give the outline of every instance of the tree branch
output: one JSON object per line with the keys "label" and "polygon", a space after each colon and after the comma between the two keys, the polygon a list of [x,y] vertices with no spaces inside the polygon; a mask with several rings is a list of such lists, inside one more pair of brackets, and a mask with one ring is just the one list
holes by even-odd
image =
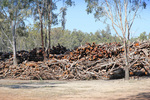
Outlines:
{"label": "tree branch", "polygon": [[[107,11],[106,7],[104,7],[105,11],[106,12],[107,16],[112,22],[116,26],[119,28],[121,27],[116,24],[114,21],[112,21],[113,20],[113,16],[110,10],[109,10],[109,12]],[[109,14],[110,13],[110,14]]]}
{"label": "tree branch", "polygon": [[0,26],[2,32],[6,37],[11,45],[12,47],[13,45],[11,41],[7,35],[4,31],[1,25]]}
{"label": "tree branch", "polygon": [[[110,16],[109,18],[112,22],[112,26],[118,36],[120,40],[122,40],[119,34],[114,26],[114,25],[118,27],[119,28],[121,27],[119,26],[115,23],[113,19],[114,19],[114,18],[111,11],[110,7],[107,0],[105,0],[106,3],[109,10],[109,13],[105,7],[104,8],[108,16]],[[109,14],[110,12],[110,15]]]}
{"label": "tree branch", "polygon": [[[128,31],[128,40],[130,36],[130,30],[132,26],[136,16],[138,10],[140,5],[140,3],[139,3],[136,9],[134,14],[130,25],[129,26],[129,22],[127,25]],[[140,1],[141,3],[141,0]]]}

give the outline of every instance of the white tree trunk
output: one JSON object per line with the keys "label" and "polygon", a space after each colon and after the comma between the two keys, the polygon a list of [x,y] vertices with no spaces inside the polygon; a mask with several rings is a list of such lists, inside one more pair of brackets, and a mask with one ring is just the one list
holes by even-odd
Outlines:
{"label": "white tree trunk", "polygon": [[124,68],[125,70],[125,80],[129,80],[129,70],[128,65],[129,67],[128,56],[128,49],[127,42],[128,41],[124,40],[124,46],[125,58],[125,64],[126,64]]}
{"label": "white tree trunk", "polygon": [[16,50],[16,41],[15,28],[15,23],[16,22],[12,21],[11,30],[12,28],[11,32],[12,30],[13,40],[13,64],[16,65],[17,65]]}

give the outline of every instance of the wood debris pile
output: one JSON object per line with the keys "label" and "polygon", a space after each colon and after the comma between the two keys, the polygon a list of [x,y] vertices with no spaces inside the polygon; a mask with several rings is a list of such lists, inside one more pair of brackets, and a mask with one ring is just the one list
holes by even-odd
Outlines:
{"label": "wood debris pile", "polygon": [[[20,55],[24,55],[19,57],[22,59],[21,63],[17,66],[13,66],[12,56],[4,61],[0,61],[0,78],[5,78],[26,79],[38,79],[36,80],[42,79],[46,80],[49,79],[57,80],[74,79],[79,80],[100,79],[112,79],[123,78],[124,76],[124,69],[125,63],[124,52],[124,48],[121,44],[117,43],[95,44],[96,43],[90,44],[87,43],[86,45],[79,47],[76,49],[70,52],[65,52],[67,49],[66,50],[60,46],[57,46],[57,50],[59,50],[59,53],[53,53],[49,55],[47,60],[43,61],[42,49],[35,50],[28,52],[24,51],[23,54],[20,53]],[[138,43],[140,42],[134,42],[134,43],[130,45],[129,52],[130,50],[129,57],[129,66],[130,76],[138,76],[149,75],[150,71],[150,41],[145,41],[147,42]],[[62,50],[63,52],[60,51]]]}
{"label": "wood debris pile", "polygon": [[50,49],[50,54],[63,54],[67,51],[68,51],[66,47],[63,46],[58,43],[58,45],[57,46],[53,46],[51,50]]}

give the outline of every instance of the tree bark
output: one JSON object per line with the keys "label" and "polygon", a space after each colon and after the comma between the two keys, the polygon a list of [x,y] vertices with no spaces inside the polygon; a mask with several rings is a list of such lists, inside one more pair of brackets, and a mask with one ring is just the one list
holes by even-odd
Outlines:
{"label": "tree bark", "polygon": [[49,40],[48,45],[48,54],[50,54],[51,42],[51,30],[52,16],[52,0],[50,2],[50,3],[49,7],[50,5],[49,9],[50,7],[48,14],[48,39],[49,37],[48,42]]}
{"label": "tree bark", "polygon": [[[47,47],[47,27],[46,20],[47,22],[46,17],[46,13],[44,13],[44,28],[45,40],[45,47]],[[47,6],[47,3],[45,3],[45,6]]]}
{"label": "tree bark", "polygon": [[41,37],[42,47],[44,59],[45,61],[46,57],[44,46],[44,42],[43,33],[43,24],[42,20],[40,20],[41,26]]}
{"label": "tree bark", "polygon": [[125,70],[125,80],[129,80],[129,70],[128,65],[129,67],[128,56],[128,47],[127,42],[128,41],[124,40],[124,44],[125,56],[125,64],[126,64],[124,68]]}
{"label": "tree bark", "polygon": [[[39,5],[41,3],[37,2],[38,11],[40,19],[40,23],[41,31],[41,38],[42,48],[44,59],[44,61],[46,57],[44,48],[44,44],[43,31],[43,21],[42,16],[43,12],[43,8],[40,8]],[[40,11],[40,9],[41,9],[41,10]]]}
{"label": "tree bark", "polygon": [[40,20],[41,26],[41,38],[42,48],[44,51],[44,45],[43,32],[43,24],[42,19]]}
{"label": "tree bark", "polygon": [[[50,54],[51,41],[51,22],[49,22],[48,25],[48,42],[49,40],[48,45],[48,54]],[[49,19],[49,21],[50,21],[50,20]]]}
{"label": "tree bark", "polygon": [[16,42],[15,29],[15,23],[16,22],[12,21],[12,27],[11,25],[12,30],[10,31],[12,31],[13,39],[13,64],[16,65],[17,65],[16,50]]}
{"label": "tree bark", "polygon": [[47,33],[46,24],[45,26],[45,30],[44,28],[45,32],[45,47],[47,47]]}

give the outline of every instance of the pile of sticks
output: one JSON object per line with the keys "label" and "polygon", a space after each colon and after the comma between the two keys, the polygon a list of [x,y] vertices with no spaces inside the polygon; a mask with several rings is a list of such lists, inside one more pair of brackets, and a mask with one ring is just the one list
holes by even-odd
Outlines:
{"label": "pile of sticks", "polygon": [[[26,60],[33,61],[42,61],[41,57],[42,59],[43,57],[42,48],[34,48],[33,50],[29,51],[29,52],[24,50],[18,51],[16,52],[16,56],[18,61],[16,62],[21,63]],[[1,52],[0,57],[0,61],[5,61],[3,62],[7,61],[7,60],[12,58],[13,56],[13,52],[7,52],[9,53],[5,52]]]}
{"label": "pile of sticks", "polygon": [[57,46],[53,46],[51,50],[50,49],[50,54],[63,54],[67,51],[70,51],[65,47],[63,46],[58,43],[58,45]]}
{"label": "pile of sticks", "polygon": [[[92,44],[87,43],[83,46],[77,48],[72,51],[61,54],[59,52],[59,55],[54,53],[49,55],[47,60],[43,61],[37,59],[37,61],[27,59],[24,59],[22,63],[18,64],[18,66],[13,66],[12,58],[0,62],[0,78],[8,78],[23,79],[48,80],[46,79],[61,80],[71,79],[80,80],[101,79],[114,79],[123,78],[125,74],[124,68],[125,66],[124,47],[119,43],[112,43],[98,44],[98,45],[94,43]],[[149,75],[150,71],[150,41],[145,41],[147,42],[136,42],[132,43],[129,47],[129,54],[128,52],[129,58],[129,70],[130,76],[142,76]],[[36,50],[38,51],[34,50],[32,50],[37,52],[35,53],[30,51],[28,57],[31,59],[29,55],[36,55],[34,58],[37,56],[42,57],[42,55],[40,55],[42,51]]]}

